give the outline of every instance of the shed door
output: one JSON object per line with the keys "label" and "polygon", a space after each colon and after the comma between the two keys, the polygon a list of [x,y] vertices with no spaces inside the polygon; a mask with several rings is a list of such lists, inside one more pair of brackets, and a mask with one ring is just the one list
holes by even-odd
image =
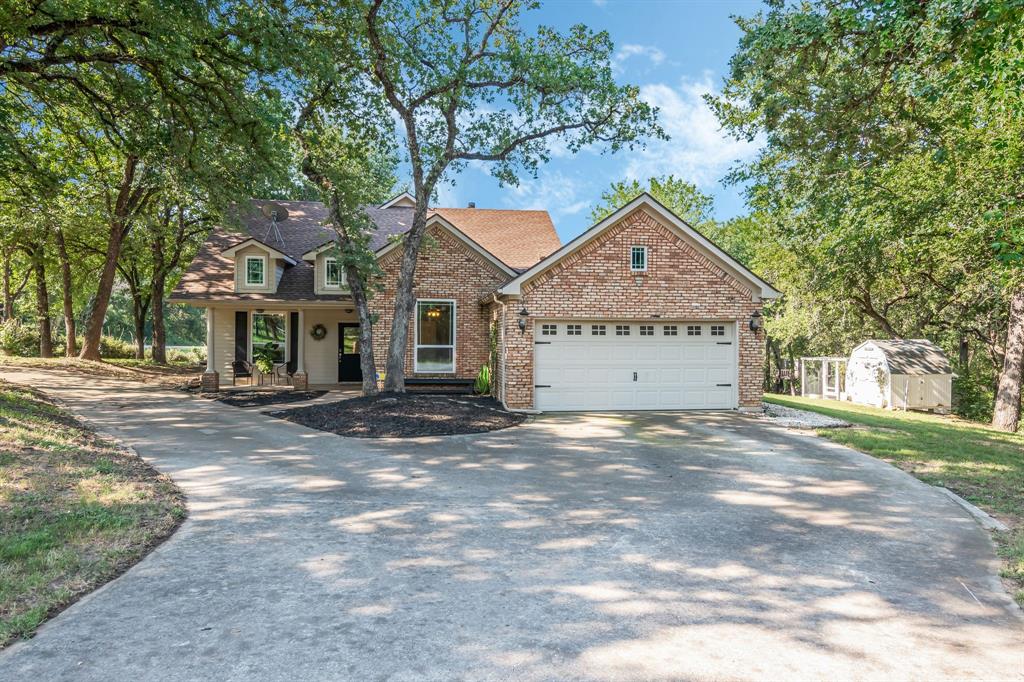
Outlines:
{"label": "shed door", "polygon": [[535,330],[535,406],[544,411],[619,410],[731,409],[737,407],[737,357],[735,325],[729,322],[670,322],[632,323],[596,320],[537,322]]}

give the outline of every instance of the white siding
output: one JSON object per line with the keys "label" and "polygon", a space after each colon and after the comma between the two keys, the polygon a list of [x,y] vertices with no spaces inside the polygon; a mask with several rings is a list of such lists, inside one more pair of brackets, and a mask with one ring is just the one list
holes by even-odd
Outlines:
{"label": "white siding", "polygon": [[952,375],[892,375],[892,406],[897,409],[942,409],[951,407],[951,393]]}
{"label": "white siding", "polygon": [[231,364],[234,359],[234,344],[235,310],[220,308],[214,308],[214,346],[215,368],[220,375],[221,383],[230,384],[231,374]]}
{"label": "white siding", "polygon": [[[338,323],[344,321],[357,322],[355,313],[346,313],[346,309],[329,308],[329,309],[307,308],[304,313],[304,326],[303,335],[305,346],[305,361],[308,380],[310,384],[336,383],[338,379]],[[318,341],[312,338],[310,332],[315,324],[323,324],[327,331],[326,337]]]}
{"label": "white siding", "polygon": [[849,400],[856,403],[879,407],[891,407],[890,376],[884,354],[874,344],[866,343],[854,349],[847,364],[846,377],[846,392]]}

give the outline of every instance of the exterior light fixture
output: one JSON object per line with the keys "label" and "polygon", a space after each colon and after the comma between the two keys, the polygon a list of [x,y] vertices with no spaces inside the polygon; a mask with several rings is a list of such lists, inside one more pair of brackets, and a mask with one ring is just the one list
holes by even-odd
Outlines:
{"label": "exterior light fixture", "polygon": [[760,311],[755,311],[751,316],[749,322],[749,326],[750,330],[756,333],[763,327],[763,319],[762,315]]}
{"label": "exterior light fixture", "polygon": [[521,333],[525,333],[525,331],[527,324],[527,318],[529,314],[525,306],[519,311],[518,316],[519,314],[518,325]]}

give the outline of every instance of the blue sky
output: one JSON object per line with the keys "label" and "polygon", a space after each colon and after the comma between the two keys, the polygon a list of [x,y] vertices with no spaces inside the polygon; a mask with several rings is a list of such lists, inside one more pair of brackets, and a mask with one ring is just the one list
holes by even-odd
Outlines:
{"label": "blue sky", "polygon": [[616,46],[615,60],[619,81],[640,86],[643,98],[660,107],[662,123],[672,140],[649,144],[645,151],[624,151],[614,155],[585,151],[575,156],[557,156],[541,169],[537,179],[522,177],[520,187],[500,187],[484,168],[469,167],[455,178],[455,186],[440,187],[437,205],[460,207],[473,200],[479,208],[542,208],[549,211],[563,243],[589,227],[589,211],[612,181],[633,177],[643,180],[652,175],[673,174],[693,182],[715,198],[716,218],[725,219],[746,212],[740,190],[723,186],[721,179],[737,161],[751,158],[757,147],[727,137],[701,99],[702,94],[719,89],[740,35],[730,15],[750,16],[763,6],[759,0],[547,0],[541,9],[526,15],[532,21],[563,29],[575,23],[583,23],[595,30],[608,30]]}

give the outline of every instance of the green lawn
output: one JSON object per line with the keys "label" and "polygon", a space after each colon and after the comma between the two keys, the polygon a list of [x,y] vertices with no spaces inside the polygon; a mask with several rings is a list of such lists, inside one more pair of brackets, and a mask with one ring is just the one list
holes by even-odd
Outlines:
{"label": "green lawn", "polygon": [[201,374],[205,366],[189,363],[170,363],[166,365],[157,365],[148,360],[124,359],[108,359],[101,362],[84,361],[76,358],[70,359],[61,357],[46,358],[11,356],[0,352],[0,366],[28,368],[57,369],[89,376],[120,378],[160,385],[177,385]]}
{"label": "green lawn", "polygon": [[184,499],[176,486],[133,454],[103,439],[34,390],[0,381],[0,647],[17,638],[30,636],[42,621],[137,562],[150,548],[171,533],[184,516]]}
{"label": "green lawn", "polygon": [[1010,434],[994,430],[985,425],[956,418],[915,412],[890,411],[838,401],[793,397],[786,395],[767,395],[765,401],[790,407],[809,410],[839,418],[853,424],[852,428],[818,429],[818,435],[885,460],[930,484],[943,486],[1005,521],[1013,530],[995,536],[1006,563],[1003,575],[1018,585],[1016,598],[1024,606],[1024,433]]}

